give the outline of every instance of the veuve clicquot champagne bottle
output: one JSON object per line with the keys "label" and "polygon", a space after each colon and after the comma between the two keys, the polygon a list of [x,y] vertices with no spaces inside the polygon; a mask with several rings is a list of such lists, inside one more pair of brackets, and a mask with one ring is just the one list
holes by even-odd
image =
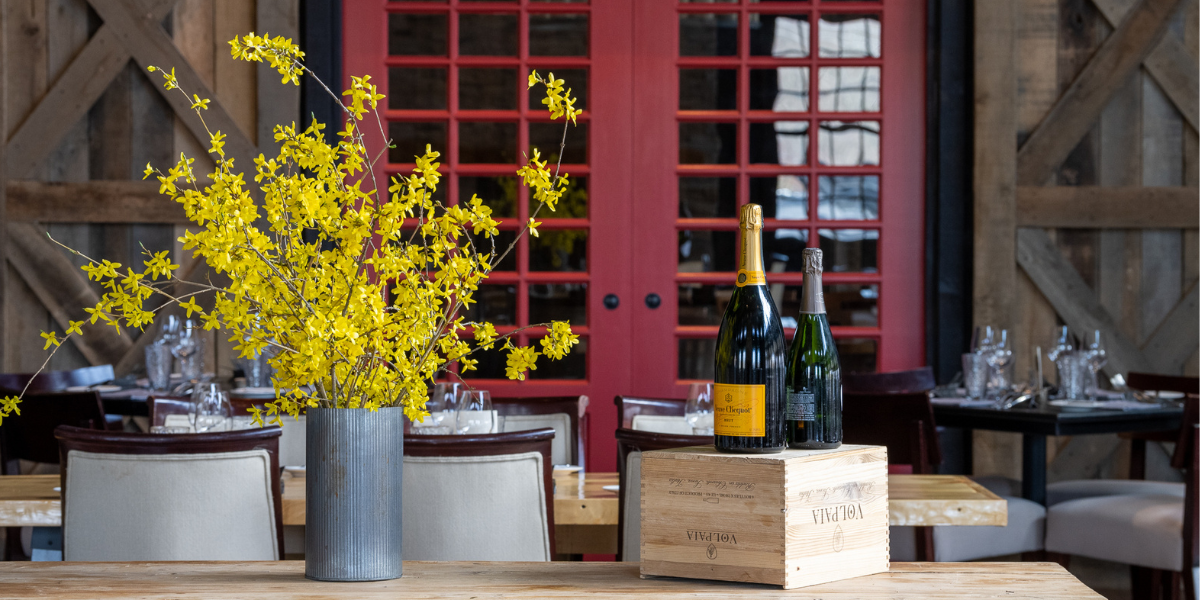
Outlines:
{"label": "veuve clicquot champagne bottle", "polygon": [[761,239],[763,220],[761,206],[748,203],[740,213],[741,249],[736,287],[724,314],[716,343],[714,392],[714,420],[715,448],[720,451],[738,453],[772,453],[782,451],[786,444],[783,419],[785,402],[786,344],[780,319],[766,284]]}
{"label": "veuve clicquot champagne bottle", "polygon": [[826,314],[822,290],[822,254],[820,249],[804,249],[804,279],[802,291],[801,311],[788,359],[787,380],[786,425],[789,448],[819,449],[840,447],[842,439],[842,389],[839,359]]}

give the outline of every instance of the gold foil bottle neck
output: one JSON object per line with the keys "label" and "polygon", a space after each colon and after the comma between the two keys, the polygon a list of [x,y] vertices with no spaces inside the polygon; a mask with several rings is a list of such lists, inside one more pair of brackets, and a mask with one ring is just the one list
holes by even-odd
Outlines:
{"label": "gold foil bottle neck", "polygon": [[815,248],[807,248],[803,250],[804,274],[821,275],[823,271],[823,259],[822,250]]}
{"label": "gold foil bottle neck", "polygon": [[763,219],[762,206],[751,203],[742,207],[740,214],[739,224],[741,229],[753,229],[758,230],[763,228]]}

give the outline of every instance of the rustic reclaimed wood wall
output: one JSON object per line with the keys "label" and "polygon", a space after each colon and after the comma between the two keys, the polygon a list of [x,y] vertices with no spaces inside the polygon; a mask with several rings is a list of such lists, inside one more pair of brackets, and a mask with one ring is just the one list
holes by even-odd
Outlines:
{"label": "rustic reclaimed wood wall", "polygon": [[[1200,273],[1197,125],[1200,115],[1198,97],[1197,0],[975,0],[975,189],[974,322],[1006,327],[1015,335],[1016,377],[1023,382],[1030,372],[1034,346],[1050,347],[1055,326],[1065,324],[1077,333],[1103,330],[1110,356],[1105,375],[1135,371],[1197,375],[1200,331],[1197,284]],[[1114,436],[1087,436],[1050,443],[1051,479],[1124,474],[1129,450]],[[974,459],[976,473],[1019,474],[1020,441],[1015,435],[976,432]]]}
{"label": "rustic reclaimed wood wall", "polygon": [[[157,194],[157,183],[141,181],[146,162],[166,168],[183,152],[196,159],[201,173],[212,170],[202,126],[178,92],[166,94],[159,77],[147,77],[146,65],[172,66],[186,91],[214,100],[205,116],[209,126],[228,134],[227,146],[241,168],[251,168],[254,155],[273,152],[272,125],[299,119],[299,88],[283,86],[269,67],[231,60],[227,41],[253,30],[297,39],[299,27],[298,0],[0,0],[3,24],[0,34],[0,129],[6,136],[0,156],[0,291],[2,309],[2,369],[7,372],[29,372],[41,366],[46,356],[39,333],[45,330],[63,331],[68,320],[82,320],[82,308],[97,299],[99,290],[78,268],[84,261],[54,246],[45,234],[94,257],[141,267],[142,250],[173,250],[183,276],[198,279],[211,276],[206,267],[194,263],[176,241],[187,225],[180,206]],[[95,327],[81,341],[64,347],[49,364],[56,369],[111,363],[123,374],[142,365],[142,347],[155,334]],[[232,366],[228,342],[212,335],[205,368],[227,375]]]}

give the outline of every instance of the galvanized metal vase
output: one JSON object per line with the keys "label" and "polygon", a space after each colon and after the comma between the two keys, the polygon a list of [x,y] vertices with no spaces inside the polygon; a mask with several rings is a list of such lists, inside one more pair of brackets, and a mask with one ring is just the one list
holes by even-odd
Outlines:
{"label": "galvanized metal vase", "polygon": [[399,578],[402,574],[402,528],[403,408],[383,408],[378,410],[309,408],[307,412],[307,444],[305,574],[307,578],[324,581],[373,581]]}

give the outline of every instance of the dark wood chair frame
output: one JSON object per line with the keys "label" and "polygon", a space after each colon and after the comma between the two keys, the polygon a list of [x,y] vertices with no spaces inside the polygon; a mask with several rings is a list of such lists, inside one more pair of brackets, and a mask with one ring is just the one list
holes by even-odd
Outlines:
{"label": "dark wood chair frame", "polygon": [[281,429],[274,427],[215,433],[163,435],[100,431],[68,426],[59,426],[55,431],[61,454],[61,465],[62,513],[64,517],[69,509],[66,492],[68,468],[67,458],[70,451],[139,455],[195,454],[238,452],[263,449],[268,452],[270,463],[271,491],[273,497],[274,515],[279,557],[284,558],[284,536],[283,531],[281,473],[278,445]]}
{"label": "dark wood chair frame", "polygon": [[169,415],[186,415],[194,412],[194,406],[190,400],[178,397],[150,396],[147,400],[151,426],[162,426],[165,422],[165,418]]}
{"label": "dark wood chair frame", "polygon": [[918,369],[884,373],[843,373],[842,380],[844,393],[871,394],[889,394],[929,392],[937,386],[931,366]]}
{"label": "dark wood chair frame", "polygon": [[618,395],[614,399],[614,403],[617,409],[620,428],[633,430],[633,418],[638,415],[677,416],[684,416],[685,412],[686,399],[664,398],[650,398]]}
{"label": "dark wood chair frame", "polygon": [[575,432],[574,441],[570,450],[571,464],[585,467],[588,435],[590,424],[586,411],[588,404],[588,396],[561,396],[557,397],[497,398],[492,399],[493,406],[499,416],[517,415],[544,415],[562,413],[569,415],[571,431]]}
{"label": "dark wood chair frame", "polygon": [[[887,447],[889,464],[910,464],[914,474],[932,474],[943,461],[929,391],[897,393],[853,393],[843,389],[843,439],[845,443],[882,445]],[[933,527],[916,527],[915,534],[917,559],[923,561],[935,561]]]}
{"label": "dark wood chair frame", "polygon": [[[1195,395],[1200,394],[1200,378],[1133,372],[1129,372],[1127,380],[1128,387],[1139,390],[1171,391]],[[1146,456],[1147,442],[1175,442],[1178,432],[1171,430],[1161,431],[1120,433],[1119,437],[1130,440],[1130,464],[1129,479],[1144,480],[1146,473]]]}
{"label": "dark wood chair frame", "polygon": [[[683,447],[713,445],[713,436],[694,436],[640,431],[622,427],[615,432],[618,446],[618,481],[619,485],[618,518],[617,561],[623,560],[626,491],[629,485],[640,485],[640,482],[627,482],[626,461],[630,452],[638,451],[643,452]],[[636,413],[640,414],[656,414],[654,413]]]}
{"label": "dark wood chair frame", "polygon": [[37,374],[27,373],[10,373],[0,374],[0,390],[9,393],[19,393],[28,385],[28,391],[48,392],[53,391],[61,391],[73,386],[89,386],[107,382],[113,380],[115,375],[112,364],[107,364],[70,370],[56,371],[46,371]]}
{"label": "dark wood chair frame", "polygon": [[545,492],[550,555],[553,559],[556,553],[554,510],[554,488],[551,440],[555,434],[552,428],[493,434],[458,435],[405,435],[404,456],[431,457],[454,457],[493,456],[537,452],[541,453],[543,458],[543,479]]}

